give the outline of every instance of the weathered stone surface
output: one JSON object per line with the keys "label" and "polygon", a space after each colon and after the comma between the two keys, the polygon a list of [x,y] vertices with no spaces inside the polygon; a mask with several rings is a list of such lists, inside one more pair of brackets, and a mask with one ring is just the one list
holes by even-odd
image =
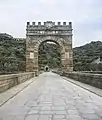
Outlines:
{"label": "weathered stone surface", "polygon": [[[32,71],[36,72],[36,76],[38,73],[38,68],[39,70],[38,63],[38,50],[41,43],[47,41],[52,41],[56,43],[60,46],[61,50],[61,69],[64,71],[73,71],[73,63],[72,46],[72,26],[71,21],[68,25],[63,23],[63,25],[55,25],[55,23],[50,21],[46,21],[48,22],[44,22],[44,25],[39,24],[37,25],[33,24],[31,25],[27,23],[26,36],[26,71],[29,72],[34,72]],[[33,51],[34,55],[33,57],[30,57],[30,55]]]}
{"label": "weathered stone surface", "polygon": [[102,120],[102,98],[72,83],[63,79],[64,78],[56,74],[48,72],[41,74],[39,77],[21,92],[13,98],[7,102],[7,103],[0,107],[0,119],[5,120]]}
{"label": "weathered stone surface", "polygon": [[25,82],[25,81],[30,79],[31,78],[35,76],[35,73],[33,72],[30,72],[26,73],[15,74],[7,75],[1,75],[0,78],[0,93],[5,91],[10,88],[21,83]]}
{"label": "weathered stone surface", "polygon": [[64,73],[60,72],[56,72],[58,73],[65,76],[73,79],[87,84],[94,86],[98,88],[101,88],[102,90],[102,74],[96,74],[90,73],[76,72],[62,72]]}

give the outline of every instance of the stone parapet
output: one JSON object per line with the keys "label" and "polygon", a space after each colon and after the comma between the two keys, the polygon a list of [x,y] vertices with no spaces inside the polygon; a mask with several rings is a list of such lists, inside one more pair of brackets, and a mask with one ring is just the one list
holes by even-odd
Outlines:
{"label": "stone parapet", "polygon": [[32,79],[35,75],[35,73],[33,72],[27,72],[25,73],[15,74],[5,75],[1,75],[0,78],[0,93],[5,91],[10,88],[24,82],[30,79],[31,77]]}
{"label": "stone parapet", "polygon": [[[56,71],[56,73],[57,73],[64,76],[75,80],[81,82],[91,85],[95,87],[100,88],[102,89],[102,74],[96,74],[90,73],[86,72],[88,73],[80,72],[64,72],[58,71],[60,72]],[[54,70],[54,72],[55,72],[55,71]]]}

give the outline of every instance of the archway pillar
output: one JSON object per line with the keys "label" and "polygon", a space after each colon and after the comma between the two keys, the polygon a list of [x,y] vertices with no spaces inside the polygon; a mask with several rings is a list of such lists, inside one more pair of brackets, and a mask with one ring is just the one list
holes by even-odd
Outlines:
{"label": "archway pillar", "polygon": [[34,53],[34,69],[36,76],[39,74],[39,70],[38,61],[38,50],[35,50]]}
{"label": "archway pillar", "polygon": [[39,72],[38,69],[38,52],[36,51],[28,51],[26,54],[26,71],[29,72],[35,72],[36,77],[37,76]]}
{"label": "archway pillar", "polygon": [[61,53],[61,70],[66,72],[73,71],[73,55],[72,48],[67,46],[64,46],[65,50],[65,51]]}

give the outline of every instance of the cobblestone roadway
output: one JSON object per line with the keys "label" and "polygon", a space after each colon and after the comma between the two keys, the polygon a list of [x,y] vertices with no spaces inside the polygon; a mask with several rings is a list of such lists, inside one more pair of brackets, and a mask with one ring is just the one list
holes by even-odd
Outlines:
{"label": "cobblestone roadway", "polygon": [[67,81],[66,81],[59,76],[53,73],[43,73],[43,74],[39,76],[37,80],[35,81],[29,86],[16,96],[10,100],[4,105],[0,108],[0,120],[102,120],[102,98],[77,86]]}

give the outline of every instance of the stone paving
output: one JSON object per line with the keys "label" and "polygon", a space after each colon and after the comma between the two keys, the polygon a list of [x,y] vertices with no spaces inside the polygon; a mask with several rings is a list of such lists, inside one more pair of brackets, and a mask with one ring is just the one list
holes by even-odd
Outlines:
{"label": "stone paving", "polygon": [[102,120],[102,97],[100,97],[80,87],[75,85],[72,83],[65,80],[61,77],[60,76],[53,73],[47,72],[49,73],[44,73],[39,76],[36,81],[35,81],[17,95],[8,101],[7,103],[0,107],[0,120]]}

